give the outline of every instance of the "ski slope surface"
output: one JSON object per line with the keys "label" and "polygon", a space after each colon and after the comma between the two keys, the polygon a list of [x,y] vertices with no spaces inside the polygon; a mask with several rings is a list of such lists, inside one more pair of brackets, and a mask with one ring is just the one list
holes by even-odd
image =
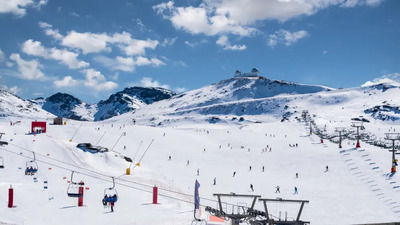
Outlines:
{"label": "ski slope surface", "polygon": [[[375,147],[362,142],[357,150],[353,141],[344,140],[342,150],[335,144],[321,141],[315,134],[309,134],[308,125],[293,119],[282,122],[274,116],[266,115],[254,116],[241,122],[236,121],[211,123],[202,115],[197,115],[198,120],[180,120],[168,126],[155,127],[133,124],[130,115],[123,115],[99,122],[84,122],[68,120],[66,125],[51,125],[52,121],[47,119],[47,133],[37,134],[28,134],[33,118],[8,116],[0,118],[2,141],[8,141],[8,145],[0,147],[0,155],[4,160],[5,169],[0,169],[0,224],[179,224],[192,224],[195,179],[200,183],[201,213],[199,217],[207,220],[209,214],[205,210],[205,206],[218,207],[214,193],[256,194],[266,198],[298,199],[310,201],[304,207],[301,219],[316,224],[351,224],[393,222],[400,221],[400,179],[397,173],[390,177],[391,154],[388,150]],[[299,204],[270,203],[268,212],[275,218],[296,218]],[[66,195],[72,171],[74,171],[73,182],[85,181],[84,207],[77,207],[79,201]],[[337,126],[350,126],[350,121],[346,118],[336,121],[330,119],[335,113],[329,112],[316,118],[317,125],[326,125],[328,132]],[[114,176],[119,197],[112,212],[101,203],[105,190],[113,186],[112,181]],[[222,198],[224,210],[236,212],[242,206],[249,206],[252,199]],[[379,121],[367,125],[365,129],[377,134],[393,131],[396,124]],[[110,152],[93,154],[76,148],[77,143],[88,143],[109,148]],[[33,158],[33,151],[39,168],[35,176],[24,175],[25,164]],[[8,208],[8,190],[11,184],[14,191],[14,208]],[[152,204],[154,186],[158,186],[158,204]],[[263,211],[262,203],[257,201],[255,208]],[[124,160],[123,155],[134,160],[132,164]],[[131,167],[131,175],[125,175],[127,167]],[[22,121],[10,127],[10,121]],[[280,186],[280,193],[276,193],[276,186]],[[46,180],[49,189],[43,189]],[[293,194],[296,186],[299,194]],[[252,183],[254,190],[249,189]]]}

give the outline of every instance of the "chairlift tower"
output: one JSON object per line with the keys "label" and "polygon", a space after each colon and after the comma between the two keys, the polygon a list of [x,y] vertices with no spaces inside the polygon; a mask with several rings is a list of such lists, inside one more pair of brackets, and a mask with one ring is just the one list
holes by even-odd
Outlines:
{"label": "chairlift tower", "polygon": [[[266,225],[301,225],[310,224],[310,222],[300,220],[300,219],[305,203],[309,203],[309,201],[307,200],[292,200],[279,198],[273,199],[266,199],[260,198],[259,201],[262,201],[264,206],[266,218],[267,220],[265,224]],[[273,220],[268,213],[267,202],[271,202],[290,203],[301,203],[299,211],[295,220],[289,221],[285,218],[285,220],[281,220],[280,216],[278,220]]]}
{"label": "chairlift tower", "polygon": [[396,153],[397,150],[395,148],[395,142],[396,140],[400,140],[400,133],[385,133],[385,139],[388,140],[392,141],[392,150],[388,150],[391,152],[392,152],[392,164],[391,171],[392,173],[396,172],[397,160],[395,157],[396,154],[400,154],[400,153]]}
{"label": "chairlift tower", "polygon": [[346,129],[343,127],[336,127],[335,130],[335,132],[339,133],[339,148],[342,148],[342,133],[346,132]]}
{"label": "chairlift tower", "polygon": [[[209,207],[206,207],[206,211],[210,211],[209,212],[218,216],[222,216],[231,219],[232,223],[230,224],[235,225],[239,224],[241,220],[248,219],[255,217],[251,212],[255,211],[254,208],[257,199],[261,197],[260,195],[248,195],[231,193],[229,194],[214,194],[212,195],[217,196],[219,208],[219,210],[216,210]],[[233,210],[231,213],[224,212],[222,205],[221,197],[232,197],[249,198],[253,198],[252,203],[250,207],[246,207],[248,211],[244,210],[245,207],[243,206],[243,212],[241,213],[239,209],[237,213],[236,214]]]}
{"label": "chairlift tower", "polygon": [[356,148],[360,148],[361,147],[360,144],[359,139],[360,141],[359,129],[362,128],[360,129],[365,129],[365,127],[364,127],[362,122],[352,122],[352,123],[351,127],[355,127],[357,130],[357,141]]}

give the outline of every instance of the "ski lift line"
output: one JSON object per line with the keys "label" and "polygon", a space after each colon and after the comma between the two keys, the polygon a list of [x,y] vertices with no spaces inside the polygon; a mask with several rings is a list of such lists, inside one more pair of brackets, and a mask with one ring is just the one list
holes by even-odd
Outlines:
{"label": "ski lift line", "polygon": [[132,159],[133,160],[134,160],[143,142],[144,141],[141,141],[138,148],[137,149],[137,150],[135,154]]}
{"label": "ski lift line", "polygon": [[[52,163],[46,162],[42,160],[36,160],[36,161],[62,169],[80,174],[96,179],[109,182],[109,179],[107,179],[92,175],[87,173],[76,171],[74,171],[68,168],[57,165]],[[147,190],[122,183],[116,182],[114,183],[122,186],[149,193],[153,193],[152,190]],[[194,204],[194,202],[189,201],[166,195],[167,194],[160,194],[159,192],[159,195],[164,197],[191,204]],[[27,158],[31,158],[29,156],[21,155],[17,153],[4,149],[0,148],[1,149],[10,153]]]}
{"label": "ski lift line", "polygon": [[106,130],[100,138],[95,145],[97,146],[100,141],[106,133]]}
{"label": "ski lift line", "polygon": [[152,144],[154,140],[153,138],[152,140],[147,148],[142,156],[139,160],[138,162],[139,164],[149,149]]}
{"label": "ski lift line", "polygon": [[[112,176],[106,175],[102,173],[86,168],[82,167],[59,160],[42,154],[36,153],[37,154],[48,159],[54,160],[55,161],[72,167],[82,169],[80,170],[85,170],[104,177],[110,178],[114,177]],[[153,187],[153,185],[146,184],[119,178],[124,175],[124,174],[118,177],[115,177],[116,180],[121,180],[119,181],[130,183],[147,187]],[[158,189],[163,191],[170,192],[175,194],[179,194],[185,196],[189,196],[191,197],[192,195],[176,191],[174,191],[166,189],[159,187]],[[10,144],[25,151],[31,152],[33,153],[35,152],[16,145],[14,144]],[[140,160],[143,158],[150,146],[154,140],[154,138],[151,143],[149,145],[145,152],[142,156]],[[218,201],[211,199],[205,198],[201,199],[206,200],[214,202],[218,202]],[[73,171],[73,170],[65,168],[64,169],[66,170]],[[20,155],[26,157],[27,158],[31,158],[29,157],[24,155]],[[12,153],[19,155],[17,153],[13,152]],[[81,172],[75,171],[76,173],[80,173]],[[36,160],[37,161],[43,162],[44,161]],[[0,148],[1,149],[5,150],[6,149]]]}
{"label": "ski lift line", "polygon": [[113,147],[112,147],[110,151],[113,151],[114,148],[122,137],[123,136],[127,135],[126,134],[124,131],[119,137]]}
{"label": "ski lift line", "polygon": [[70,140],[71,142],[75,136],[83,124],[82,122],[79,127],[74,134]]}
{"label": "ski lift line", "polygon": [[[41,160],[35,160],[39,162],[40,162],[62,169],[72,172],[73,172],[104,181],[110,182],[109,181],[109,179],[101,178],[97,176],[86,173],[80,171],[76,171],[69,168],[58,165]],[[89,170],[85,168],[80,167],[60,161],[61,160],[55,160],[65,164],[85,170],[91,172],[93,172],[104,177],[110,178],[114,177],[106,175],[93,171]],[[118,178],[115,178],[123,182],[125,182],[152,188],[153,186],[154,185],[149,185],[136,182]],[[179,192],[161,188],[157,188],[160,190],[176,194],[179,194],[183,196],[192,197],[192,195]],[[21,155],[15,152],[8,150],[9,149],[0,148],[0,149],[18,156],[27,158],[31,159],[31,157],[25,155]],[[149,191],[118,182],[114,182],[122,186],[131,187],[135,189],[152,193],[152,191]],[[218,201],[212,199],[201,197],[202,200],[205,200],[213,202],[218,203]],[[159,193],[160,196],[162,196],[178,200],[177,198],[171,197],[164,194]],[[225,202],[221,202],[228,205],[235,205],[230,203]]]}

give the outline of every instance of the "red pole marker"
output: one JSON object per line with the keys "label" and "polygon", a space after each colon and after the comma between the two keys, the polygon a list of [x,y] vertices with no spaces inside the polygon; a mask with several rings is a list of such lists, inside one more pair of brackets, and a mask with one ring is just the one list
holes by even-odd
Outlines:
{"label": "red pole marker", "polygon": [[158,194],[158,190],[157,186],[154,186],[153,189],[153,204],[158,204],[157,201]]}
{"label": "red pole marker", "polygon": [[8,207],[11,208],[13,207],[13,189],[11,185],[10,184],[9,192],[9,196]]}

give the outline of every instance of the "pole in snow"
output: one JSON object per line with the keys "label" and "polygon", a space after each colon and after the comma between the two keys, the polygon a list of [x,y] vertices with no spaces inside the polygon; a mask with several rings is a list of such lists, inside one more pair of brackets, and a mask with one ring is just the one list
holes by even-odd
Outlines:
{"label": "pole in snow", "polygon": [[10,184],[9,193],[8,208],[12,208],[13,206],[13,196],[14,192],[13,194],[13,189],[11,185]]}
{"label": "pole in snow", "polygon": [[155,186],[153,188],[153,204],[158,204],[157,200],[158,194],[158,188],[159,187]]}
{"label": "pole in snow", "polygon": [[82,207],[83,205],[84,188],[84,182],[82,181],[78,184],[80,185],[79,188],[79,194],[82,196],[78,198],[78,207]]}

